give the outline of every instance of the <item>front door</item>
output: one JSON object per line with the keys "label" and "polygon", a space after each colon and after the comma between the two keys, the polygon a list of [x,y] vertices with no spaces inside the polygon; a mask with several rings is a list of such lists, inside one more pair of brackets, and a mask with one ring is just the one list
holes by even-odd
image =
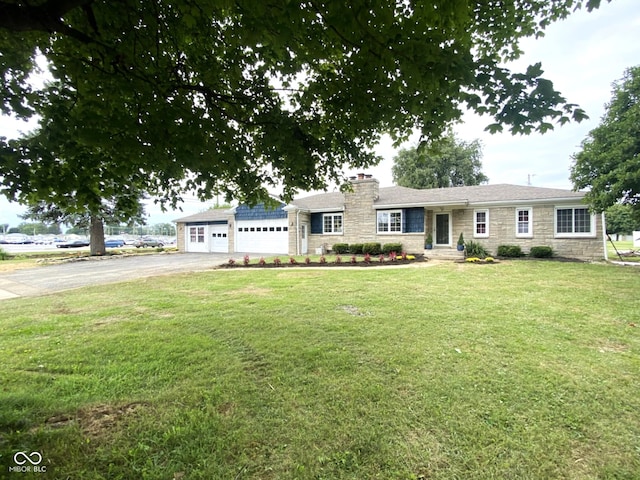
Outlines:
{"label": "front door", "polygon": [[435,213],[435,246],[450,246],[451,242],[450,240],[451,236],[450,213]]}

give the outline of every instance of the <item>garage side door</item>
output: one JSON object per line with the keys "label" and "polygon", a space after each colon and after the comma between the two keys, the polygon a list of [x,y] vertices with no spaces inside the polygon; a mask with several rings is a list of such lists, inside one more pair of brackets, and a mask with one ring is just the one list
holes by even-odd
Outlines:
{"label": "garage side door", "polygon": [[236,252],[242,252],[269,253],[275,253],[288,254],[288,227],[287,218],[283,219],[247,220],[236,222]]}
{"label": "garage side door", "polygon": [[193,226],[187,225],[185,230],[186,238],[186,252],[205,252],[209,251],[208,234],[208,226],[204,225],[195,225]]}

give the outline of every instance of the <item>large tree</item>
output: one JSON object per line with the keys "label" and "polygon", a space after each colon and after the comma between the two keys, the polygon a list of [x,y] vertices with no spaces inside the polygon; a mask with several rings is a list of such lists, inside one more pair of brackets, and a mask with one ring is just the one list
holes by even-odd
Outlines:
{"label": "large tree", "polygon": [[607,233],[612,234],[630,235],[633,231],[640,230],[640,219],[634,218],[631,206],[627,205],[615,204],[614,205],[606,209],[605,213]]}
{"label": "large tree", "polygon": [[39,109],[41,116],[37,130],[19,139],[0,142],[0,175],[4,176],[1,192],[29,207],[25,217],[49,223],[63,223],[88,229],[90,233],[90,250],[93,255],[105,254],[104,235],[104,222],[117,223],[144,222],[144,209],[141,200],[149,193],[154,193],[154,181],[133,162],[121,157],[116,144],[86,144],[77,133],[67,115],[74,101],[66,95],[60,95]]}
{"label": "large tree", "polygon": [[[29,118],[60,98],[65,99],[68,134],[91,151],[106,149],[126,168],[144,172],[152,187],[160,185],[162,199],[177,202],[181,189],[190,188],[206,199],[220,192],[244,201],[265,198],[267,189],[281,183],[285,200],[299,189],[320,189],[332,181],[342,182],[342,167],[363,168],[378,161],[371,148],[387,132],[399,143],[417,128],[426,140],[437,137],[468,108],[494,118],[488,128],[493,131],[506,127],[515,134],[549,130],[556,123],[584,119],[584,112],[557,92],[538,64],[517,73],[503,67],[504,62],[519,57],[518,41],[523,37],[542,35],[545,27],[581,7],[598,8],[600,0],[550,0],[391,2],[325,0],[297,1],[213,0],[147,1],[137,0],[35,0],[22,2],[0,1],[0,87],[2,112]],[[54,80],[42,87],[29,81],[41,54]],[[0,172],[9,183],[15,170],[29,167],[14,162]],[[123,177],[116,166],[103,172],[115,182]],[[18,145],[5,145],[3,157]],[[52,147],[59,138],[50,138]]]}
{"label": "large tree", "polygon": [[422,145],[400,150],[394,158],[394,164],[392,168],[393,180],[398,185],[413,188],[438,188],[477,185],[488,182],[488,178],[482,171],[481,154],[481,145],[479,140],[467,142],[457,139],[452,132],[444,137],[426,143]]}
{"label": "large tree", "polygon": [[582,142],[582,150],[575,154],[571,172],[571,178],[576,189],[590,188],[585,197],[595,211],[604,211],[609,207],[618,203],[630,205],[636,218],[640,220],[640,65],[627,70],[622,79],[614,83],[611,103],[606,106],[605,113],[598,127],[590,131],[587,138]]}

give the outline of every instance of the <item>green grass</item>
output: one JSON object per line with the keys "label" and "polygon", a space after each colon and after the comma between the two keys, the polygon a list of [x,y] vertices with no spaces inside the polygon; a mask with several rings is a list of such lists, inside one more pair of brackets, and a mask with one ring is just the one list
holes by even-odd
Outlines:
{"label": "green grass", "polygon": [[[0,325],[0,471],[7,472],[16,451],[43,453],[49,478],[108,479],[550,479],[638,478],[640,462],[640,269],[605,265],[516,261],[490,265],[450,264],[421,268],[344,270],[328,269],[242,269],[152,278],[124,284],[88,288],[54,296],[3,301]],[[19,478],[45,478],[41,473]]]}
{"label": "green grass", "polygon": [[[633,241],[614,241],[615,249],[611,242],[607,242],[607,246],[608,256],[609,260],[614,261],[620,261],[620,257],[619,257],[616,249],[621,253],[632,251],[640,251],[640,249],[633,246]],[[622,261],[629,262],[640,262],[640,256],[628,256],[622,255]]]}

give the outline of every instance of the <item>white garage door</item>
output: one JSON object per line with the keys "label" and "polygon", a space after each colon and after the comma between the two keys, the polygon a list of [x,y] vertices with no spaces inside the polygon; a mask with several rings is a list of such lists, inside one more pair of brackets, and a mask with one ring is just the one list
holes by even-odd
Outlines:
{"label": "white garage door", "polygon": [[288,225],[286,217],[285,219],[252,220],[236,221],[236,252],[242,252],[269,253],[277,253],[288,254]]}
{"label": "white garage door", "polygon": [[210,225],[210,241],[211,239],[210,248],[210,252],[225,253],[229,252],[228,245],[228,227],[225,223],[225,225]]}

